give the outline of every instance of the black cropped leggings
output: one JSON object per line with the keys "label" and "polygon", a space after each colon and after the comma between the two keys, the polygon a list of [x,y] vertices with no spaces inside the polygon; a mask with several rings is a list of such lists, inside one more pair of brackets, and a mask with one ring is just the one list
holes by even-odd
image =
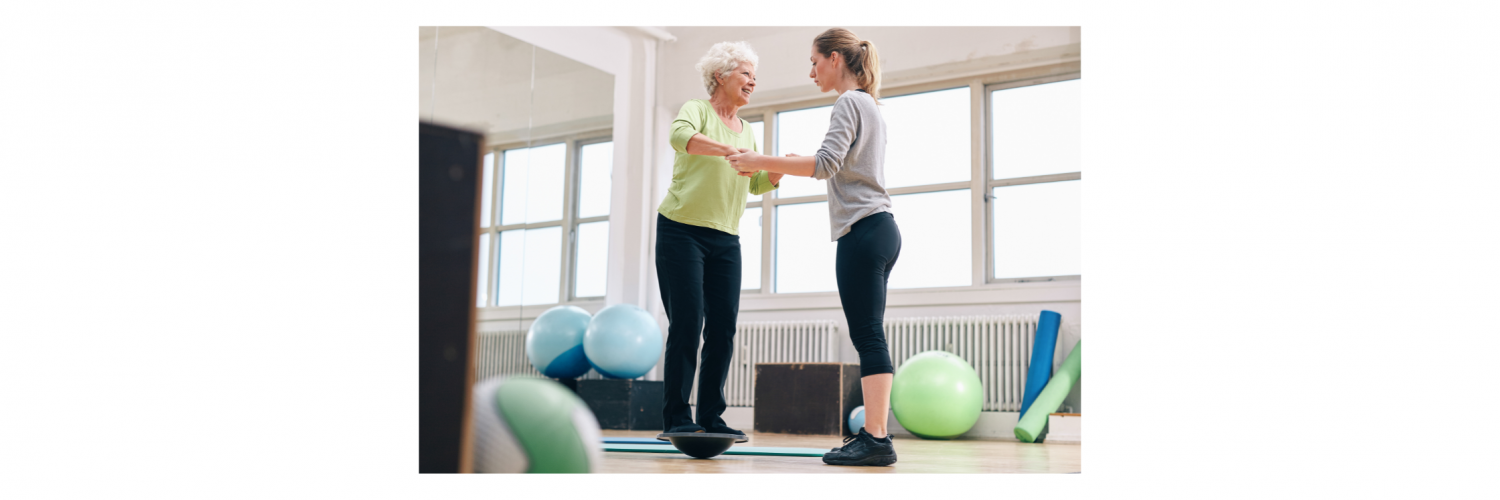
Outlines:
{"label": "black cropped leggings", "polygon": [[866,217],[856,222],[848,233],[838,239],[836,269],[839,294],[850,332],[850,338],[860,357],[861,377],[894,372],[883,330],[883,320],[889,276],[899,256],[901,245],[901,234],[890,212],[881,212]]}

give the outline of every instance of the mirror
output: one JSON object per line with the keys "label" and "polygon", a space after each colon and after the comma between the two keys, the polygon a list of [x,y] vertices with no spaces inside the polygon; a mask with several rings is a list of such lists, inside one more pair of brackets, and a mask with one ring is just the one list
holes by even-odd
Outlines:
{"label": "mirror", "polygon": [[[607,252],[609,176],[613,161],[612,137],[615,76],[487,27],[420,27],[419,120],[484,133],[487,146],[482,176],[479,280],[476,305],[480,308],[480,342],[515,342],[507,335],[524,337],[526,320],[553,306],[577,300],[602,299]],[[482,360],[476,370],[478,378],[530,370],[488,367]],[[483,319],[503,316],[503,322]]]}

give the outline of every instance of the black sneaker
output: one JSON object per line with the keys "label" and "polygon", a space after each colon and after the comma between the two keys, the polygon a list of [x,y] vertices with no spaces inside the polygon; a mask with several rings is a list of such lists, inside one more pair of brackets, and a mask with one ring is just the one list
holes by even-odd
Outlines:
{"label": "black sneaker", "polygon": [[858,434],[844,438],[844,446],[834,449],[823,456],[824,463],[832,465],[873,466],[888,466],[898,461],[890,435],[880,439],[874,438],[862,428]]}
{"label": "black sneaker", "polygon": [[704,427],[707,433],[730,434],[741,436],[745,436],[745,433],[739,430],[733,429],[722,423],[718,423],[705,426]]}
{"label": "black sneaker", "polygon": [[694,423],[689,423],[669,428],[664,432],[668,433],[693,433],[704,432],[704,428]]}

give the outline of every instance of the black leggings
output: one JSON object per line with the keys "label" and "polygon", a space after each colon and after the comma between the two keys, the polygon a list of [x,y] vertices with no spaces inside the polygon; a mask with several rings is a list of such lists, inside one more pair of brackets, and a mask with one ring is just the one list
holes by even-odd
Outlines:
{"label": "black leggings", "polygon": [[700,331],[704,342],[697,403],[697,423],[705,427],[724,423],[721,417],[726,408],[723,392],[733,348],[741,284],[741,250],[739,237],[714,229],[680,223],[658,214],[657,225],[656,258],[657,274],[662,301],[669,321],[664,360],[664,397],[663,418],[664,430],[693,422],[688,403],[697,362]]}
{"label": "black leggings", "polygon": [[865,217],[854,224],[849,232],[838,239],[836,270],[839,294],[850,332],[850,338],[860,357],[861,377],[894,372],[883,330],[883,319],[886,301],[886,291],[890,274],[900,253],[901,234],[890,212],[880,212]]}

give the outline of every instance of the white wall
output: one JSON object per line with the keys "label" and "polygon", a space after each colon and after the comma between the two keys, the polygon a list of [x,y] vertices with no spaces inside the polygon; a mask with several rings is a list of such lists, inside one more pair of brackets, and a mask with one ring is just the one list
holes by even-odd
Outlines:
{"label": "white wall", "polygon": [[[660,104],[674,113],[688,99],[707,99],[706,91],[693,67],[713,44],[724,41],[748,41],[760,57],[757,73],[757,88],[751,99],[751,106],[765,104],[768,99],[808,98],[820,95],[807,76],[812,39],[828,27],[754,27],[710,28],[675,27],[666,29],[679,39],[664,45],[660,67]],[[1078,45],[1080,41],[1080,27],[846,27],[861,37],[874,43],[881,57],[885,86],[912,79],[911,72],[929,68],[992,61],[997,65],[1005,63],[1005,57]]]}
{"label": "white wall", "polygon": [[544,136],[551,130],[570,127],[596,129],[609,127],[612,121],[614,80],[612,74],[545,49],[534,50],[531,44],[494,30],[480,27],[423,27],[420,32],[419,110],[421,119],[484,132],[489,143],[497,144]]}

